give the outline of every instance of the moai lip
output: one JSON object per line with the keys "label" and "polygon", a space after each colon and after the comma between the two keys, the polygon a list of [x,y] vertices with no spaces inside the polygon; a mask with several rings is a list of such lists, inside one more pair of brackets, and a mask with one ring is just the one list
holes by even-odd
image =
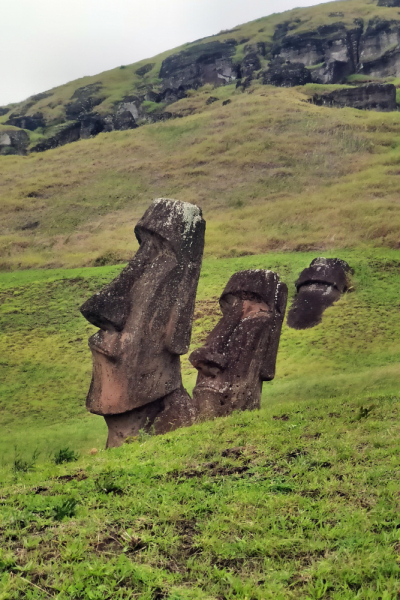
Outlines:
{"label": "moai lip", "polygon": [[348,288],[351,269],[349,265],[344,261],[336,258],[332,259],[326,259],[321,257],[313,260],[308,268],[304,269],[295,284],[297,289],[297,293],[288,314],[287,323],[289,327],[300,330],[314,327],[321,323],[323,314],[326,309],[334,304]]}
{"label": "moai lip", "polygon": [[248,270],[237,273],[231,277],[220,299],[220,306],[224,316],[207,338],[204,346],[196,350],[190,355],[189,360],[198,371],[198,376],[193,396],[200,419],[204,419],[225,416],[236,410],[252,410],[260,408],[263,381],[271,381],[275,375],[276,359],[287,300],[287,286],[281,282],[278,275],[270,271],[262,270]]}
{"label": "moai lip", "polygon": [[88,340],[93,358],[93,375],[86,403],[88,410],[105,418],[109,431],[107,447],[118,447],[128,437],[137,435],[141,429],[150,430],[157,434],[168,432],[179,427],[192,424],[196,416],[191,398],[182,386],[180,356],[188,351],[190,341],[196,292],[200,273],[204,245],[205,223],[200,209],[196,205],[169,199],[158,199],[153,202],[135,227],[135,233],[140,245],[137,253],[116,279],[84,303],[81,309],[83,316],[100,330]]}

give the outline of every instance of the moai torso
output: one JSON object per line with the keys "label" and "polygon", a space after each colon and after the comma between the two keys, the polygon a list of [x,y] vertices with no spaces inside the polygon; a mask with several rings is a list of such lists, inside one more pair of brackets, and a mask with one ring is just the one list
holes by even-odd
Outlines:
{"label": "moai torso", "polygon": [[[86,406],[89,411],[107,418],[137,410],[165,397],[182,388],[180,361],[180,355],[187,352],[190,342],[195,298],[200,271],[204,244],[205,223],[199,208],[190,204],[167,199],[160,199],[153,202],[134,229],[140,246],[135,256],[117,278],[100,292],[88,300],[81,308],[82,316],[101,329],[89,339],[89,344],[93,357],[93,375]],[[151,415],[160,413],[154,406],[149,408]]]}

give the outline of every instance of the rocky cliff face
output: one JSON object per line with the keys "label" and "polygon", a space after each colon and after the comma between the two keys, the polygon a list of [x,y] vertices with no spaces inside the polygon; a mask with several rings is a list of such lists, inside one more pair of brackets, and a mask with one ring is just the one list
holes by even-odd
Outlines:
{"label": "rocky cliff face", "polygon": [[[346,83],[350,75],[359,74],[371,79],[396,77],[400,76],[400,18],[393,7],[400,6],[400,0],[367,0],[362,12],[363,18],[354,18],[354,8],[350,19],[344,2],[340,6],[341,10],[327,13],[325,25],[313,26],[312,9],[303,9],[292,12],[297,18],[283,20],[272,28],[253,27],[249,37],[240,36],[241,27],[220,34],[221,39],[200,40],[185,46],[183,50],[172,53],[162,61],[158,73],[155,66],[158,62],[149,62],[129,72],[136,77],[135,83],[125,87],[131,91],[110,107],[110,81],[106,86],[101,79],[74,90],[66,101],[54,101],[53,91],[34,96],[17,107],[0,107],[0,117],[5,124],[27,131],[43,132],[44,137],[31,151],[41,151],[78,140],[117,130],[133,129],[141,125],[172,118],[167,106],[187,96],[188,89],[196,89],[206,84],[217,87],[235,82],[238,91],[246,91],[255,77],[265,84],[284,87],[299,86],[309,83],[326,84]],[[382,110],[395,110],[396,106],[393,102],[393,89],[389,92],[382,89],[373,91],[369,101],[364,90],[354,94],[354,106]],[[21,145],[16,141],[2,146],[1,152],[27,152],[21,136]],[[331,101],[325,98],[323,103],[336,106],[336,97]],[[346,98],[345,102],[353,102],[353,94],[348,92]],[[299,18],[305,10],[309,11],[307,18]]]}
{"label": "rocky cliff face", "polygon": [[329,93],[314,96],[311,100],[314,104],[322,106],[345,107],[350,107],[363,110],[375,110],[383,112],[387,112],[396,110],[396,89],[394,85],[390,84],[376,84],[375,83],[351,88],[335,90]]}
{"label": "rocky cliff face", "polygon": [[274,44],[272,50],[272,56],[293,63],[300,63],[310,69],[311,78],[314,83],[328,84],[343,83],[350,74],[360,74],[378,78],[392,77],[398,77],[400,73],[400,21],[388,20],[376,17],[366,23],[361,19],[355,19],[352,27],[348,27],[342,22],[320,27],[316,30],[299,34],[291,33],[290,22],[276,29],[274,37]]}
{"label": "rocky cliff face", "polygon": [[26,154],[27,148],[29,144],[29,137],[27,133],[22,130],[10,129],[11,130],[4,129],[0,129],[0,155]]}
{"label": "rocky cliff face", "polygon": [[163,61],[159,75],[163,82],[164,89],[173,88],[193,88],[195,89],[205,84],[212,84],[217,87],[224,84],[229,83],[237,78],[238,69],[234,64],[232,58],[235,53],[237,43],[234,39],[223,42],[217,41],[194,45],[188,49],[170,56]]}

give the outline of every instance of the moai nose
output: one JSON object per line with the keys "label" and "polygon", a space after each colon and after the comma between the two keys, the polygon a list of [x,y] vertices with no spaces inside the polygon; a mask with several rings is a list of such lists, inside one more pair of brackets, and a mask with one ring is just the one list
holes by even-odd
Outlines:
{"label": "moai nose", "polygon": [[195,368],[204,376],[214,378],[226,368],[227,360],[226,356],[222,353],[214,352],[208,347],[203,347],[194,351],[190,356],[190,361]]}

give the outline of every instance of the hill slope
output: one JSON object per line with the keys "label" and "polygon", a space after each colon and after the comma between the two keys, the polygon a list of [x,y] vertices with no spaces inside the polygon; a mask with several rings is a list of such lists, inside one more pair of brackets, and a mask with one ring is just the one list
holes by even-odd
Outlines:
{"label": "hill slope", "polygon": [[[331,108],[308,103],[315,95],[341,88],[336,79],[348,86],[367,80],[394,82],[400,73],[400,21],[397,7],[378,6],[375,0],[349,0],[274,15],[177,49],[146,62],[71,83],[0,112],[0,141],[29,134],[28,143],[43,143],[67,126],[72,138],[84,122],[89,137],[99,132],[90,128],[90,119],[127,119],[126,112],[135,120],[123,131],[106,131],[93,138],[39,153],[0,157],[0,268],[73,267],[115,263],[127,260],[136,247],[132,226],[153,197],[169,196],[200,204],[208,222],[206,252],[208,256],[232,256],[276,250],[314,249],[320,253],[333,247],[378,246],[399,247],[399,114]],[[263,85],[288,65],[296,62],[312,82],[289,89]],[[8,121],[35,128],[41,118],[46,124],[31,131],[3,124]],[[68,112],[74,113],[77,120],[71,121]],[[237,76],[243,84],[237,87]]]}
{"label": "hill slope", "polygon": [[[3,214],[0,227],[0,261],[3,269],[27,268],[37,266],[77,266],[113,263],[128,259],[137,246],[133,233],[134,224],[153,198],[165,196],[198,203],[203,209],[207,221],[206,256],[227,256],[264,252],[271,249],[314,249],[320,253],[330,248],[362,245],[399,247],[399,206],[400,114],[319,107],[306,102],[314,88],[282,89],[254,84],[244,93],[235,91],[234,85],[215,90],[203,89],[175,104],[174,109],[189,116],[164,123],[150,125],[131,131],[109,133],[47,152],[20,157],[3,157],[0,161],[0,201]],[[211,93],[220,100],[207,106],[206,102]],[[224,99],[231,99],[231,104],[221,106]]]}
{"label": "hill slope", "polygon": [[[113,277],[120,267],[16,272],[1,275],[0,448],[0,597],[9,600],[53,598],[90,600],[107,598],[172,599],[285,599],[386,600],[397,598],[400,582],[399,553],[399,401],[398,392],[400,345],[398,310],[400,267],[398,252],[391,250],[341,252],[355,269],[353,290],[325,313],[322,324],[310,331],[294,331],[284,326],[274,383],[265,384],[261,411],[241,413],[158,437],[141,436],[131,444],[89,457],[90,447],[102,448],[107,436],[102,418],[85,413],[84,397],[90,381],[91,361],[86,342],[92,328],[78,314],[79,303]],[[262,267],[278,270],[293,295],[296,276],[315,254],[287,253],[205,261],[199,287],[193,345],[199,344],[218,318],[217,297],[231,273],[240,269]],[[49,459],[66,445],[81,456],[76,463],[55,466]],[[190,390],[195,375],[184,359],[184,381]],[[35,465],[30,466],[35,448],[41,452]]]}

